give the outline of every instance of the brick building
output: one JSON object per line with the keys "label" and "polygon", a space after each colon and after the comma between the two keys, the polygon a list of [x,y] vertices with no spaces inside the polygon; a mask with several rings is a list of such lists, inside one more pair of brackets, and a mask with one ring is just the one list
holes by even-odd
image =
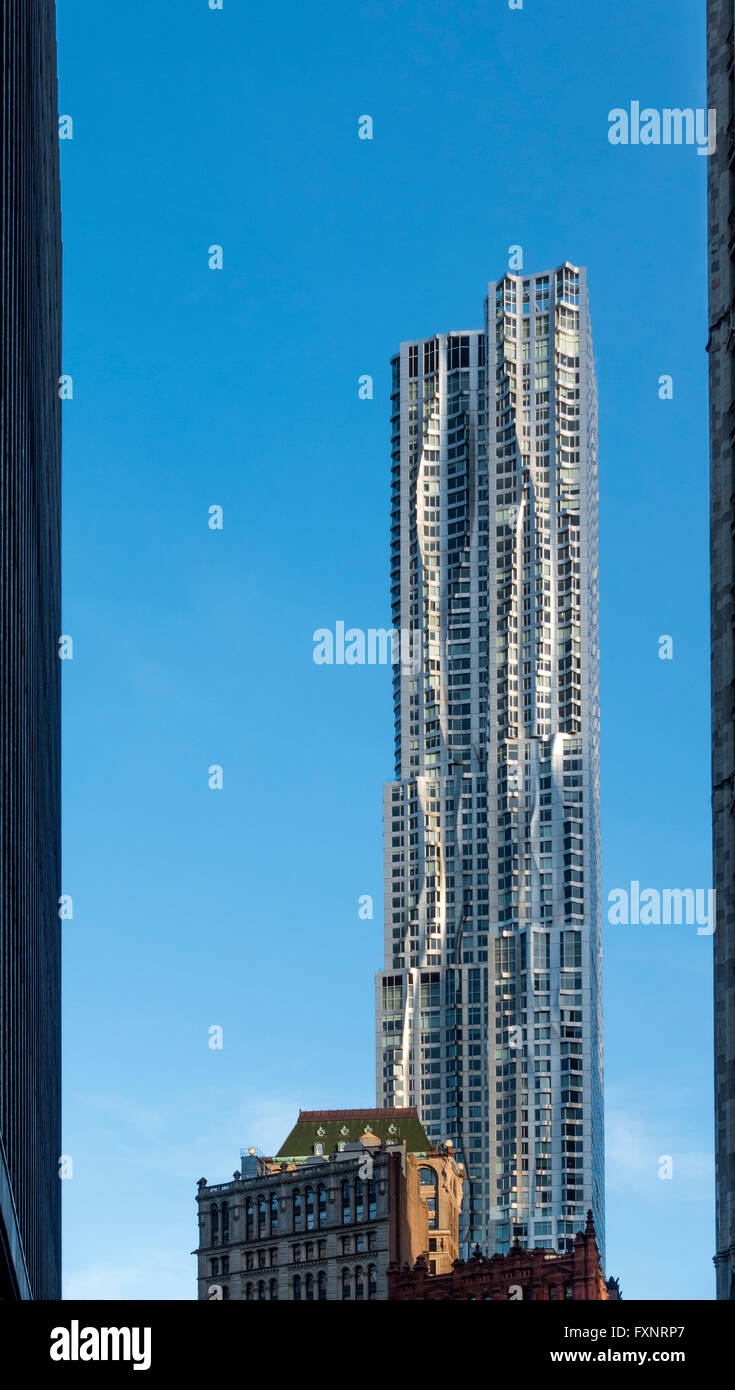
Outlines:
{"label": "brick building", "polygon": [[516,1243],[506,1255],[494,1254],[490,1259],[478,1251],[467,1261],[457,1260],[449,1273],[432,1275],[425,1260],[420,1257],[413,1266],[392,1264],[389,1270],[389,1300],[532,1301],[569,1299],[595,1301],[621,1298],[616,1280],[604,1281],[592,1215],[589,1210],[585,1229],[576,1235],[572,1252],[560,1255],[542,1248],[525,1249]]}
{"label": "brick building", "polygon": [[262,1157],[253,1149],[241,1155],[241,1167],[230,1182],[212,1185],[200,1179],[197,1194],[199,1230],[197,1297],[201,1300],[284,1301],[388,1301],[388,1265],[412,1265],[423,1255],[428,1269],[440,1274],[450,1271],[459,1253],[459,1221],[464,1175],[450,1144],[432,1148],[414,1107],[391,1109],[300,1111],[298,1120],[274,1159]]}

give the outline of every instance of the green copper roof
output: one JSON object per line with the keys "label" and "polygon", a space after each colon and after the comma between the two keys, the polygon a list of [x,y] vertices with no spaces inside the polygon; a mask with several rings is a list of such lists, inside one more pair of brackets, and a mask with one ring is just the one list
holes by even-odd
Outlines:
{"label": "green copper roof", "polygon": [[300,1111],[298,1120],[275,1156],[278,1161],[294,1160],[314,1156],[316,1145],[321,1144],[324,1157],[336,1151],[341,1143],[356,1143],[368,1131],[383,1143],[406,1143],[407,1152],[426,1154],[432,1146],[414,1107],[399,1109],[325,1111]]}

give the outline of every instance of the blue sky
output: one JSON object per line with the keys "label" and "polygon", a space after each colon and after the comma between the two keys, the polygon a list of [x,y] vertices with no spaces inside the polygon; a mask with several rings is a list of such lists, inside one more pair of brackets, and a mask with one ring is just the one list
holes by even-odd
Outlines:
{"label": "blue sky", "polygon": [[[600,401],[603,887],[711,885],[709,832],[705,164],[692,147],[611,147],[607,112],[636,100],[652,107],[705,105],[703,6],[676,0],[592,6],[582,0],[527,0],[522,12],[496,0],[250,5],[183,0],[104,6],[58,0],[60,109],[74,118],[74,140],[61,142],[65,265],[64,368],[75,384],[64,410],[64,632],[74,636],[74,661],[64,663],[64,891],[74,896],[74,920],[65,923],[65,1149],[74,1166],[64,1189],[66,1297],[193,1298],[196,1179],[227,1180],[250,1143],[272,1153],[301,1107],[373,1105],[373,972],[382,965],[382,781],[393,773],[390,675],[383,667],[315,667],[311,634],[320,626],[389,626],[389,358],[401,339],[480,325],[487,281],[506,270],[509,245],[521,244],[530,271],[568,260],[588,266]],[[629,1298],[713,1297],[711,941],[690,927],[605,927],[608,1266]],[[375,377],[373,401],[357,398],[361,373]],[[659,635],[674,636],[674,660],[658,659]],[[223,246],[224,270],[208,270],[208,247]],[[207,528],[211,505],[225,508],[222,533]],[[373,116],[374,140],[358,140],[360,115]],[[207,788],[212,763],[224,767],[223,791]],[[658,377],[673,376],[674,400],[659,400]],[[358,918],[358,898],[375,897],[373,921]],[[224,1028],[222,1051],[208,1048],[210,1026]],[[673,1180],[658,1178],[662,1154],[673,1157]]]}

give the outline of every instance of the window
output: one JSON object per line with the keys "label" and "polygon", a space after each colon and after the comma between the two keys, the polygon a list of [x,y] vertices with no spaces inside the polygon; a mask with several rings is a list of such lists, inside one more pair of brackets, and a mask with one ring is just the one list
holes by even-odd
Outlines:
{"label": "window", "polygon": [[372,1264],[368,1266],[368,1300],[374,1300],[377,1296],[377,1273],[375,1265]]}
{"label": "window", "polygon": [[253,1287],[252,1282],[249,1282],[246,1287],[245,1297],[246,1301],[252,1301],[254,1296]]}
{"label": "window", "polygon": [[262,1280],[258,1282],[257,1291],[257,1297],[259,1301],[266,1301],[265,1283],[266,1282]]}
{"label": "window", "polygon": [[322,1270],[318,1275],[318,1301],[326,1301],[327,1297],[327,1279],[326,1272]]}
{"label": "window", "polygon": [[293,1279],[293,1283],[292,1287],[293,1291],[293,1301],[302,1301],[302,1280],[300,1275],[295,1275]]}
{"label": "window", "polygon": [[215,1276],[219,1274],[219,1260],[214,1258],[211,1262],[210,1271],[212,1276]]}
{"label": "window", "polygon": [[300,1190],[296,1189],[293,1193],[292,1199],[293,1231],[301,1229],[302,1217],[302,1198]]}
{"label": "window", "polygon": [[270,1301],[278,1301],[278,1283],[277,1279],[273,1278],[270,1282]]}
{"label": "window", "polygon": [[434,1168],[421,1167],[419,1173],[422,1196],[428,1209],[429,1221],[429,1229],[434,1231],[438,1227],[438,1176]]}
{"label": "window", "polygon": [[323,1184],[320,1184],[318,1188],[318,1198],[317,1202],[318,1210],[318,1225],[320,1229],[326,1226],[327,1216],[327,1207],[326,1190]]}
{"label": "window", "polygon": [[247,1197],[245,1207],[245,1240],[252,1240],[254,1236],[254,1209],[252,1197]]}
{"label": "window", "polygon": [[351,1288],[350,1271],[348,1267],[344,1267],[342,1271],[342,1300],[349,1300],[351,1297]]}
{"label": "window", "polygon": [[305,1191],[306,1219],[306,1226],[307,1230],[313,1230],[315,1226],[314,1201],[314,1193],[313,1188],[309,1187]]}
{"label": "window", "polygon": [[278,1232],[279,1213],[279,1203],[277,1194],[273,1193],[271,1197],[270,1206],[270,1230],[272,1236]]}
{"label": "window", "polygon": [[219,1210],[215,1203],[210,1209],[211,1239],[210,1243],[216,1246],[219,1242]]}
{"label": "window", "polygon": [[360,1222],[364,1220],[364,1185],[361,1179],[358,1178],[355,1182],[355,1221]]}
{"label": "window", "polygon": [[355,1268],[355,1299],[360,1300],[364,1299],[364,1286],[363,1269],[361,1265],[357,1265]]}
{"label": "window", "polygon": [[350,1224],[351,1220],[351,1201],[350,1184],[348,1180],[342,1181],[342,1224]]}
{"label": "window", "polygon": [[230,1238],[230,1220],[229,1207],[227,1202],[223,1202],[220,1209],[221,1225],[221,1238],[223,1244],[228,1242]]}
{"label": "window", "polygon": [[306,1275],[305,1286],[305,1299],[308,1301],[314,1301],[314,1277],[312,1273]]}
{"label": "window", "polygon": [[376,1220],[376,1186],[375,1179],[371,1178],[368,1182],[368,1220]]}
{"label": "window", "polygon": [[260,1194],[257,1199],[258,1221],[258,1237],[263,1238],[266,1233],[267,1206],[266,1199],[264,1194]]}

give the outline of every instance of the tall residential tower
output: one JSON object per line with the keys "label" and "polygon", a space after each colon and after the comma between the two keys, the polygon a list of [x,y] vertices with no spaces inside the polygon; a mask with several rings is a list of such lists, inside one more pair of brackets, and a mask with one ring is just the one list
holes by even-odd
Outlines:
{"label": "tall residential tower", "polygon": [[385,967],[376,980],[378,1104],[417,1107],[432,1140],[451,1139],[469,1174],[464,1236],[501,1253],[515,1240],[566,1250],[591,1207],[604,1259],[604,1215],[598,749],[597,442],[596,393],[585,271],[567,264],[541,275],[508,274],[488,287],[485,329],[450,333],[404,344],[393,361],[391,585],[394,627],[412,636],[401,647],[416,658],[394,669],[395,779],[384,787]]}
{"label": "tall residential tower", "polygon": [[0,658],[2,665],[0,700],[0,1285],[0,1299],[60,1298],[60,921],[60,687],[58,649],[60,626],[60,472],[61,272],[55,22],[54,0],[1,0],[0,44],[2,48],[0,294]]}

